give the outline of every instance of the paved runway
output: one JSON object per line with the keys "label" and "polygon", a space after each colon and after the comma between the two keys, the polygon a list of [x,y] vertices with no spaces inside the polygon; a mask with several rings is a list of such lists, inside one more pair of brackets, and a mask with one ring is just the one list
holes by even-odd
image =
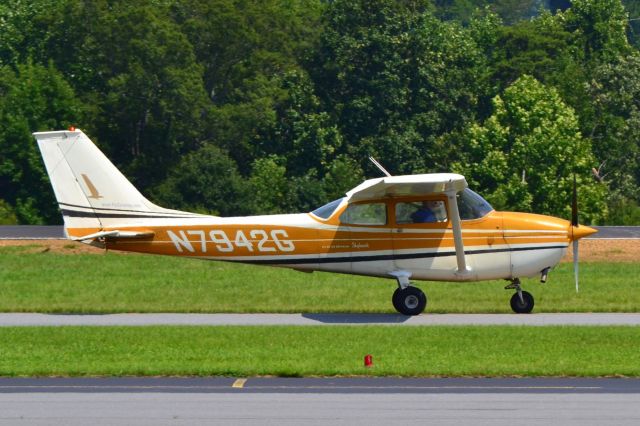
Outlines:
{"label": "paved runway", "polygon": [[261,326],[266,325],[297,325],[301,326],[318,325],[379,325],[400,326],[485,325],[548,326],[557,325],[606,326],[615,325],[640,326],[640,313],[542,313],[525,315],[511,314],[425,314],[409,317],[398,314],[170,314],[113,314],[91,315],[79,314],[75,315],[30,313],[0,313],[0,327],[17,326],[141,326],[164,325],[201,325],[212,326],[235,325]]}
{"label": "paved runway", "polygon": [[66,239],[63,226],[51,226],[29,225],[4,225],[0,227],[0,239]]}
{"label": "paved runway", "polygon": [[51,425],[78,426],[123,425],[132,426],[195,425],[272,425],[276,426],[323,425],[381,426],[398,425],[465,425],[526,426],[530,425],[557,426],[637,426],[640,422],[640,394],[622,395],[579,395],[473,394],[469,395],[447,394],[376,395],[366,394],[345,395],[327,394],[316,395],[312,394],[170,394],[22,394],[0,395],[0,425]]}
{"label": "paved runway", "polygon": [[[302,424],[363,425],[555,425],[637,425],[640,421],[640,391],[637,380],[609,379],[299,379],[248,379],[242,387],[233,387],[237,379],[4,379],[0,380],[0,425],[221,425],[298,425]],[[70,388],[63,389],[65,382]]]}

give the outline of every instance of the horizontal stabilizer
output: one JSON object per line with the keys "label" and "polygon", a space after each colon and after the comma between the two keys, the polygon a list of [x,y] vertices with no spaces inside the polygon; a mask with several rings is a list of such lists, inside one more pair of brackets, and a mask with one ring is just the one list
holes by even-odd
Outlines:
{"label": "horizontal stabilizer", "polygon": [[80,241],[93,240],[102,238],[115,239],[149,239],[154,237],[155,233],[150,231],[142,232],[128,231],[113,230],[109,231],[103,231],[79,237],[71,237],[72,240],[76,241]]}

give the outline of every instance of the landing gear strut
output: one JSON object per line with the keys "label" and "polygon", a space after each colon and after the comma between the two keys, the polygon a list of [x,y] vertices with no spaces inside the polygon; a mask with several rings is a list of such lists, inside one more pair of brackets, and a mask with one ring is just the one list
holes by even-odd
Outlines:
{"label": "landing gear strut", "polygon": [[534,299],[532,295],[528,292],[522,290],[520,281],[518,278],[514,278],[511,283],[504,288],[507,289],[516,289],[516,293],[511,297],[510,303],[512,310],[516,313],[529,313],[533,310],[534,304]]}
{"label": "landing gear strut", "polygon": [[395,309],[401,314],[409,316],[418,315],[424,311],[427,301],[426,295],[419,288],[411,286],[407,275],[396,276],[398,283],[398,287],[394,292],[392,298],[392,303]]}

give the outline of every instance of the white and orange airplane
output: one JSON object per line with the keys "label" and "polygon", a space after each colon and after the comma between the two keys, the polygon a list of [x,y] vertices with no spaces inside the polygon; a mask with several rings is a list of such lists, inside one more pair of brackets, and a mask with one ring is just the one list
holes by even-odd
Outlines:
{"label": "white and orange airplane", "polygon": [[287,267],[303,271],[324,271],[393,278],[399,284],[391,299],[395,309],[404,315],[418,315],[426,308],[426,294],[410,284],[410,279],[465,282],[482,280],[505,279],[512,282],[505,288],[516,290],[511,299],[511,308],[518,313],[530,313],[535,305],[531,294],[521,289],[520,278],[540,275],[542,283],[546,281],[548,271],[557,264],[573,240],[577,282],[577,240],[595,232],[592,228],[578,225],[575,198],[573,221],[533,214],[495,211],[482,197],[470,190],[464,177],[458,174],[426,174],[399,176],[388,176],[365,181],[342,197],[308,213],[226,218],[167,209],[157,206],[145,198],[90,140],[83,132],[72,128],[68,131],[34,132],[63,216],[67,238],[110,249],[136,252]]}

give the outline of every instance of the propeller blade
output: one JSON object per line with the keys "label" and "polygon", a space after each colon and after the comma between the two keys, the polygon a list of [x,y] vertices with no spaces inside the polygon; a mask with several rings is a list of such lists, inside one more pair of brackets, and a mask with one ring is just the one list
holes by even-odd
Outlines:
{"label": "propeller blade", "polygon": [[573,242],[573,253],[574,273],[575,283],[576,293],[580,292],[579,291],[579,263],[578,259],[579,247],[579,241],[580,240],[576,239]]}

